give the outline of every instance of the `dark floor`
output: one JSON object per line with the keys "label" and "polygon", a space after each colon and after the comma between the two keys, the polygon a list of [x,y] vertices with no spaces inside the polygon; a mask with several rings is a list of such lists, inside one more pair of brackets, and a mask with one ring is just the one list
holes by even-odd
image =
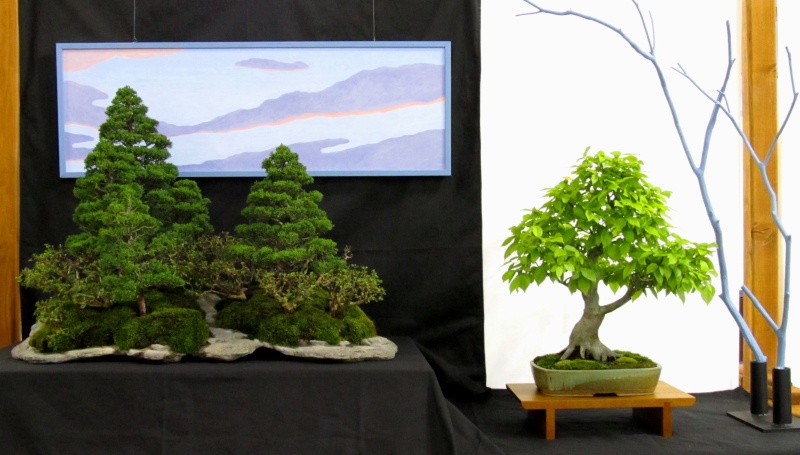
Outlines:
{"label": "dark floor", "polygon": [[[694,406],[673,408],[673,436],[668,439],[632,424],[631,409],[563,410],[557,412],[556,440],[546,441],[542,435],[527,429],[526,412],[514,396],[506,390],[493,389],[485,399],[476,401],[451,398],[451,402],[496,445],[507,455],[538,454],[621,454],[628,455],[645,454],[649,455],[664,454],[800,454],[800,430],[761,431],[727,415],[729,411],[750,411],[749,394],[742,389],[693,395],[698,399]],[[799,418],[795,417],[792,426],[796,425]]]}

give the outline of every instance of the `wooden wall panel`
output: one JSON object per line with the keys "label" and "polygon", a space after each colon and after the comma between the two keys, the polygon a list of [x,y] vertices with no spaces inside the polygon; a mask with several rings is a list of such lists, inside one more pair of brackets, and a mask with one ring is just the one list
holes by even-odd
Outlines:
{"label": "wooden wall panel", "polygon": [[19,289],[16,280],[19,270],[19,152],[20,147],[19,132],[19,43],[18,20],[18,0],[0,0],[0,348],[21,340]]}
{"label": "wooden wall panel", "polygon": [[[766,155],[778,129],[777,88],[777,41],[776,32],[777,10],[776,0],[742,0],[742,51],[743,127],[755,149],[762,158]],[[780,234],[772,219],[770,198],[762,182],[759,169],[753,163],[745,150],[744,162],[744,281],[771,315],[778,323],[782,308],[781,303],[782,249]],[[777,336],[746,297],[743,303],[743,314],[767,359],[770,372],[775,365],[777,353]],[[768,175],[777,193],[780,187],[778,177],[779,155],[776,151],[768,166]],[[742,384],[749,391],[749,363],[754,356],[745,344]]]}

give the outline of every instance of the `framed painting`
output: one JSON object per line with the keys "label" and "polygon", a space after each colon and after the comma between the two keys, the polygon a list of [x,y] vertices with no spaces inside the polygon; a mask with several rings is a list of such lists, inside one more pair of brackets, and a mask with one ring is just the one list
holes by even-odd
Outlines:
{"label": "framed painting", "polygon": [[148,115],[159,122],[158,131],[171,139],[170,160],[184,177],[249,177],[265,175],[260,162],[281,143],[290,147],[313,176],[450,176],[450,107],[451,55],[449,42],[370,42],[108,43],[57,43],[56,50],[60,176],[68,179],[84,175],[83,160],[97,143],[99,126],[106,120],[105,110],[120,87],[131,86],[149,109]]}

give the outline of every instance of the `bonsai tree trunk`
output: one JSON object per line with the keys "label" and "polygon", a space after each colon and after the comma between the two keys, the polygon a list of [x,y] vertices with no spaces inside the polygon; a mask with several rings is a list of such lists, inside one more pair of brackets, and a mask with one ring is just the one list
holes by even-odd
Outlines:
{"label": "bonsai tree trunk", "polygon": [[146,315],[147,311],[145,296],[142,293],[140,293],[137,298],[137,303],[139,317],[140,316]]}
{"label": "bonsai tree trunk", "polygon": [[578,349],[578,355],[582,358],[587,358],[587,355],[597,361],[604,361],[616,358],[620,356],[602,343],[599,338],[599,329],[604,319],[605,315],[617,309],[629,301],[632,293],[630,289],[619,300],[604,306],[600,305],[597,287],[591,287],[587,293],[582,294],[584,302],[584,310],[581,318],[574,326],[569,339],[569,345],[562,352],[561,360],[567,359],[575,355],[575,350]]}

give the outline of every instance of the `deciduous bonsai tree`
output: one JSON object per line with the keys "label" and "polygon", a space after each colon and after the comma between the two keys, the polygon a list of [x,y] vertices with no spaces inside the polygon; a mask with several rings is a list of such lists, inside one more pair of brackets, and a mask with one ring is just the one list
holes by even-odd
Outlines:
{"label": "deciduous bonsai tree", "polygon": [[769,195],[771,214],[776,234],[780,234],[783,247],[783,295],[779,302],[782,309],[778,319],[770,313],[746,283],[739,288],[777,336],[777,348],[773,378],[782,378],[774,381],[773,398],[774,407],[773,424],[784,425],[792,422],[791,378],[790,369],[786,365],[787,337],[790,314],[792,238],[780,214],[778,196],[768,170],[777,156],[779,140],[788,124],[800,97],[795,81],[791,52],[786,48],[791,99],[780,125],[768,146],[759,150],[741,122],[740,116],[731,108],[727,93],[736,62],[734,58],[730,23],[726,21],[727,46],[727,63],[720,85],[714,90],[705,89],[679,64],[673,68],[712,103],[705,130],[706,134],[699,148],[691,146],[684,132],[681,117],[672,97],[666,70],[657,56],[655,25],[651,15],[649,22],[636,0],[631,2],[639,17],[645,42],[640,44],[625,33],[623,29],[599,18],[571,10],[556,11],[544,8],[531,0],[522,0],[534,8],[530,14],[539,14],[579,18],[596,24],[615,34],[630,46],[636,54],[650,64],[657,78],[687,162],[696,178],[709,223],[714,232],[720,278],[719,297],[738,327],[743,340],[751,350],[754,358],[751,362],[750,380],[753,391],[751,395],[751,413],[759,415],[768,414],[767,357],[731,291],[722,225],[716,214],[706,179],[713,135],[720,115],[728,119],[743,143],[752,164],[760,173],[764,191]]}
{"label": "deciduous bonsai tree", "polygon": [[[590,153],[588,147],[571,175],[546,191],[547,199],[541,207],[530,210],[518,225],[510,228],[512,235],[504,241],[507,268],[502,279],[508,282],[511,291],[524,291],[532,284],[540,284],[547,280],[563,285],[572,293],[580,293],[584,303],[583,315],[571,331],[568,344],[561,354],[561,359],[584,357],[606,362],[620,355],[599,340],[599,329],[606,315],[643,295],[674,294],[683,301],[687,293],[699,291],[706,303],[713,299],[715,290],[711,282],[716,273],[712,262],[713,244],[690,242],[673,232],[669,223],[667,201],[670,193],[649,183],[641,168],[643,163],[635,156],[618,152],[606,153],[602,151]],[[618,297],[612,302],[601,304],[599,290],[604,284]]]}

